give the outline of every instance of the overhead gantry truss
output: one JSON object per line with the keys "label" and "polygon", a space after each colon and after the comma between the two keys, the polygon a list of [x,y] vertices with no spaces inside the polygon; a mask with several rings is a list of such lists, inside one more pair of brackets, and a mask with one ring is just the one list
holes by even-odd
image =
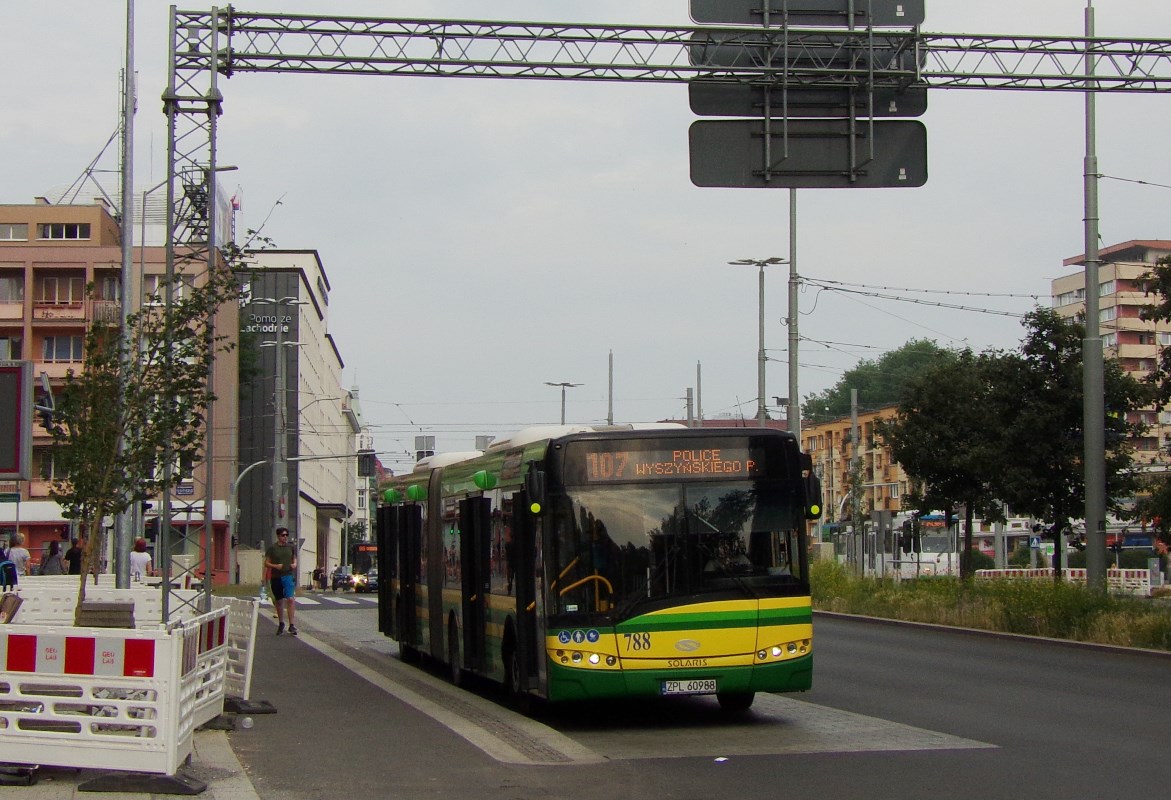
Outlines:
{"label": "overhead gantry truss", "polygon": [[[1087,51],[1096,58],[1096,91],[1171,91],[1171,39],[998,36],[926,33],[917,30],[627,26],[515,22],[398,19],[248,13],[229,8],[216,12],[223,47],[214,55],[215,68],[225,75],[246,72],[283,72],[655,82],[713,81],[810,85],[839,85],[869,74],[881,85],[916,83],[926,87],[1085,91]],[[177,65],[184,69],[210,69],[213,55],[201,45],[212,24],[212,13],[178,12]],[[724,54],[737,50],[736,67],[719,66],[703,48],[714,41]],[[881,58],[898,54],[904,57],[863,67],[846,59],[873,51]]]}

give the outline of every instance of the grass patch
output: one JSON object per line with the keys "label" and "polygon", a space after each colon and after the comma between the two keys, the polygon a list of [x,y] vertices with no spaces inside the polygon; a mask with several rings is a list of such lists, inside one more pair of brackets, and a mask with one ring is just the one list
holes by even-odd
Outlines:
{"label": "grass patch", "polygon": [[212,592],[214,596],[231,597],[255,597],[259,595],[260,584],[226,584],[214,586]]}
{"label": "grass patch", "polygon": [[814,609],[1105,644],[1171,651],[1171,606],[1163,600],[1099,595],[1078,584],[1020,580],[961,581],[950,577],[935,577],[903,580],[857,577],[836,561],[822,560],[810,565]]}

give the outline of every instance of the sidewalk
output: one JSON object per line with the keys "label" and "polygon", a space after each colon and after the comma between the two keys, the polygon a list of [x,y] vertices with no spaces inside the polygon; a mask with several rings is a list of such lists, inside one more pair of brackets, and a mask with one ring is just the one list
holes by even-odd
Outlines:
{"label": "sidewalk", "polygon": [[[196,796],[210,800],[258,800],[258,796],[242,766],[232,750],[225,730],[198,730],[194,736],[194,749],[190,766],[181,769],[180,773],[207,784],[207,790]],[[0,791],[7,800],[77,800],[83,798],[108,798],[112,800],[143,800],[156,797],[174,797],[174,794],[159,795],[140,792],[81,792],[78,786],[108,773],[106,771],[45,766],[37,770],[37,784],[30,786],[0,785]]]}

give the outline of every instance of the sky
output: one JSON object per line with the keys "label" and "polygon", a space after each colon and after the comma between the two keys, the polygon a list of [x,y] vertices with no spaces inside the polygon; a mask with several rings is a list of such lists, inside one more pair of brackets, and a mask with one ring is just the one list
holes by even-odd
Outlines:
{"label": "sky", "polygon": [[[559,422],[562,391],[545,383],[576,382],[565,394],[568,422],[600,423],[608,416],[608,354],[613,353],[613,415],[619,423],[684,417],[686,390],[700,383],[703,415],[753,418],[757,393],[758,271],[728,261],[789,256],[788,191],[697,188],[689,180],[688,127],[693,122],[684,85],[251,74],[223,80],[218,162],[240,167],[220,179],[243,199],[237,229],[260,229],[280,248],[318,250],[332,286],[328,322],[345,362],[342,385],[359,387],[361,406],[384,464],[407,468],[416,435],[435,434],[440,450],[470,450],[478,434],[503,437],[527,425]],[[797,193],[797,271],[806,281],[799,296],[799,396],[825,391],[854,366],[919,338],[952,347],[1012,349],[1023,336],[1020,315],[1048,299],[1051,279],[1071,271],[1061,261],[1083,252],[1084,101],[1078,93],[932,89],[927,113],[929,180],[921,189],[803,190]],[[125,36],[125,0],[49,0],[45,3],[5,3],[0,38],[0,203],[19,204],[60,192],[83,175],[117,127]],[[1101,95],[1098,104],[1102,243],[1170,237],[1171,165],[1166,157],[1171,101],[1165,94]],[[689,25],[686,0],[535,1],[529,0],[256,0],[236,6],[247,11],[447,19]],[[1085,0],[928,0],[924,31],[949,34],[1081,35]],[[165,178],[166,126],[159,99],[165,84],[168,4],[137,0],[135,65],[140,78],[134,166],[139,191]],[[767,397],[788,396],[787,265],[766,274]],[[1171,5],[1164,0],[1099,0],[1095,7],[1100,36],[1171,37]],[[811,282],[836,282],[852,292],[824,290]],[[97,166],[116,169],[113,145]],[[114,192],[118,177],[104,172],[101,181]]]}

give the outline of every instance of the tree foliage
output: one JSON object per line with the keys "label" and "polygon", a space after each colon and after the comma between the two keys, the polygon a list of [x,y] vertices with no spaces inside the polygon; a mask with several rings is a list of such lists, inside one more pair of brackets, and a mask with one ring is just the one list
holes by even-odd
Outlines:
{"label": "tree foliage", "polygon": [[891,449],[892,455],[917,485],[909,500],[923,513],[939,508],[951,511],[959,505],[966,509],[965,545],[961,559],[961,575],[968,578],[973,574],[971,560],[973,515],[979,513],[982,518],[995,518],[1001,515],[993,487],[993,477],[997,467],[996,438],[988,434],[994,423],[987,416],[990,383],[987,377],[990,356],[976,356],[968,349],[952,359],[940,359],[909,379],[894,419],[878,426],[879,434]]}
{"label": "tree foliage", "polygon": [[[1038,308],[1025,317],[1028,332],[1018,353],[1007,354],[998,359],[991,409],[1001,425],[1003,468],[997,493],[1017,511],[1064,526],[1070,517],[1081,518],[1085,514],[1083,342],[1085,331],[1084,322],[1064,319],[1051,309]],[[1145,406],[1150,394],[1113,359],[1104,362],[1104,386],[1106,447],[1105,460],[1106,491],[1109,510],[1120,511],[1118,499],[1133,494],[1136,479],[1132,469],[1131,438],[1144,430],[1141,424],[1128,421],[1128,412]]]}
{"label": "tree foliage", "polygon": [[805,420],[815,423],[841,418],[850,414],[851,389],[856,389],[868,408],[897,404],[901,400],[904,387],[922,373],[936,363],[953,361],[958,357],[955,352],[941,347],[931,340],[908,341],[899,349],[886,353],[876,360],[865,360],[846,372],[834,386],[821,393],[808,395],[802,403],[802,415]]}
{"label": "tree foliage", "polygon": [[[159,492],[165,476],[174,481],[179,464],[192,464],[198,457],[204,441],[206,416],[214,397],[206,381],[216,354],[232,348],[230,336],[210,337],[210,322],[223,302],[236,298],[239,286],[230,268],[197,274],[191,266],[185,271],[177,266],[174,282],[159,281],[159,294],[147,297],[143,309],[129,316],[124,337],[120,320],[95,320],[86,334],[83,372],[68,371],[50,427],[56,478],[49,495],[62,506],[66,518],[78,520],[88,538],[83,573],[96,573],[101,550],[102,521]],[[168,469],[159,468],[165,452],[171,455]],[[79,604],[84,597],[84,580],[80,581]],[[164,298],[168,292],[173,298],[168,311]]]}
{"label": "tree foliage", "polygon": [[[953,364],[940,364],[910,382],[896,418],[881,431],[896,459],[922,488],[912,501],[923,510],[961,505],[987,519],[1000,517],[999,503],[1007,502],[1016,513],[1053,521],[1055,528],[1063,528],[1070,518],[1084,517],[1085,495],[1084,485],[1083,322],[1064,319],[1051,309],[1037,308],[1023,320],[1028,333],[1017,352],[962,353]],[[1150,397],[1144,386],[1123,371],[1118,361],[1107,360],[1104,365],[1107,497],[1111,510],[1120,511],[1118,499],[1133,494],[1136,478],[1132,469],[1131,437],[1142,432],[1142,425],[1128,421],[1128,412],[1143,407]]]}

